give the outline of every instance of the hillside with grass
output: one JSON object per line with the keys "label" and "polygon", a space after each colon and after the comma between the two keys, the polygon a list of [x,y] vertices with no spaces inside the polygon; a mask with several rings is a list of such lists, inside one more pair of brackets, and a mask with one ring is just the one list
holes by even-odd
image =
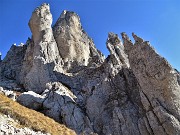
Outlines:
{"label": "hillside with grass", "polygon": [[[67,128],[67,127],[56,122],[52,119],[40,113],[33,110],[27,108],[12,100],[1,94],[0,95],[0,115],[6,115],[12,118],[17,122],[20,124],[16,125],[17,128],[22,128],[26,127],[31,129],[35,131],[40,131],[43,133],[49,133],[53,135],[75,135],[75,132],[70,129]],[[1,120],[2,122],[2,119]]]}

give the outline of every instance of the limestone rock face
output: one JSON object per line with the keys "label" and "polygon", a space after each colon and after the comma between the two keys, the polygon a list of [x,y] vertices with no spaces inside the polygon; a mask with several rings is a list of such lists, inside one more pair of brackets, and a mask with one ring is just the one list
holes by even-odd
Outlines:
{"label": "limestone rock face", "polygon": [[[130,64],[131,67],[142,89],[143,94],[144,94],[147,99],[146,102],[142,102],[144,107],[146,108],[147,116],[149,120],[152,127],[152,129],[156,134],[160,132],[156,126],[153,124],[160,125],[159,129],[161,129],[163,134],[179,134],[180,132],[180,127],[179,123],[180,117],[180,95],[179,97],[180,90],[180,86],[178,82],[178,77],[179,75],[177,73],[165,59],[157,54],[155,50],[151,47],[148,41],[145,41],[137,36],[133,33],[133,37],[135,41],[135,45],[131,44],[131,49],[127,49],[127,53],[129,58]],[[151,116],[149,116],[150,114],[150,109],[152,109]],[[157,117],[155,120],[152,116],[154,116],[153,115]],[[169,121],[164,120],[169,118]],[[178,124],[178,127],[174,126]],[[167,128],[167,127],[171,127],[172,128]],[[126,47],[126,43],[124,46]],[[155,123],[151,122],[154,121]]]}
{"label": "limestone rock face", "polygon": [[113,56],[115,60],[116,58],[116,65],[119,65],[129,67],[129,61],[127,57],[128,57],[127,54],[124,53],[124,46],[120,40],[117,34],[111,33],[108,34],[108,39],[106,43],[108,49],[110,52],[112,58]]}
{"label": "limestone rock face", "polygon": [[77,133],[81,133],[83,131],[88,130],[92,131],[92,129],[90,129],[87,120],[88,122],[88,119],[79,107],[76,103],[75,101],[76,97],[73,93],[64,86],[57,83],[55,83],[52,85],[56,87],[54,91],[46,91],[42,94],[46,97],[43,103],[43,109],[44,107],[43,113],[44,113],[54,119],[59,122],[66,123],[67,126],[72,129],[76,130]]}
{"label": "limestone rock face", "polygon": [[53,74],[53,71],[61,71],[61,64],[62,66],[61,60],[57,46],[56,42],[55,42],[51,26],[52,22],[52,16],[50,12],[50,9],[48,4],[43,4],[35,10],[32,14],[31,18],[29,22],[29,26],[32,32],[32,40],[29,41],[30,46],[28,46],[24,60],[24,66],[22,70],[22,80],[21,78],[23,84],[26,89],[31,90],[38,93],[42,93],[46,88],[46,85],[48,82],[56,80],[56,78]]}
{"label": "limestone rock face", "polygon": [[[17,97],[17,101],[21,104],[32,109],[39,111],[61,123],[63,123],[72,129],[78,134],[121,135],[180,135],[180,75],[178,71],[172,68],[170,64],[153,49],[149,42],[132,33],[135,42],[134,44],[125,33],[121,33],[123,42],[122,42],[118,35],[113,33],[109,33],[107,38],[106,45],[110,53],[105,60],[102,53],[97,50],[92,40],[83,29],[79,17],[76,13],[68,11],[64,11],[51,29],[52,17],[48,4],[43,4],[34,11],[30,20],[29,25],[32,32],[32,38],[27,40],[26,45],[23,49],[18,50],[19,53],[8,53],[6,57],[2,62],[0,66],[2,76],[6,81],[0,82],[1,87],[5,88],[9,85],[20,84],[24,87],[24,92]],[[18,70],[14,70],[15,65],[19,65]],[[15,71],[17,73],[13,75],[11,73]],[[14,79],[12,83],[8,79]],[[11,61],[11,58],[18,62]],[[17,87],[11,87],[10,90]],[[9,58],[10,62],[5,59]]]}
{"label": "limestone rock face", "polygon": [[58,45],[59,53],[60,51],[60,56],[62,57],[65,64],[67,68],[68,69],[72,68],[77,65],[80,66],[87,66],[89,62],[92,58],[97,57],[98,60],[99,58],[99,62],[102,63],[104,59],[102,55],[94,46],[92,39],[91,40],[83,29],[81,24],[79,16],[76,13],[64,10],[59,18],[53,28],[55,39]]}
{"label": "limestone rock face", "polygon": [[3,75],[4,76],[9,79],[12,80],[18,80],[19,82],[19,76],[18,76],[20,73],[22,66],[25,53],[27,47],[25,46],[27,45],[20,46],[12,45],[6,56],[1,63],[1,68],[0,66],[1,70],[0,69],[1,73],[1,80]]}

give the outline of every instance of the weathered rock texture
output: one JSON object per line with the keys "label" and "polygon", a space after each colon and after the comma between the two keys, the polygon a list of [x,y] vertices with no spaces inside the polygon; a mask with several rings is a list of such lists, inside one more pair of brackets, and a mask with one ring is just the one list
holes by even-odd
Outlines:
{"label": "weathered rock texture", "polygon": [[46,87],[46,83],[56,80],[56,78],[53,74],[53,70],[57,71],[61,71],[61,66],[62,64],[57,45],[54,39],[53,32],[51,27],[52,21],[52,16],[50,12],[49,5],[47,4],[43,4],[43,5],[37,8],[36,9],[32,14],[31,18],[29,22],[29,26],[32,32],[32,39],[29,39],[29,43],[24,60],[24,62],[22,70],[22,75],[21,83],[23,83],[25,88],[28,90],[30,90],[34,91],[38,93],[42,93]]}
{"label": "weathered rock texture", "polygon": [[98,51],[95,47],[93,42],[91,38],[90,39],[84,30],[83,29],[80,20],[79,16],[76,13],[64,10],[59,18],[53,28],[55,40],[56,40],[60,54],[65,64],[65,66],[68,70],[69,69],[73,68],[73,66],[87,66],[91,61],[91,63],[100,64],[104,61],[104,58],[101,52]]}
{"label": "weathered rock texture", "polygon": [[19,81],[19,75],[22,68],[23,59],[24,57],[27,46],[17,46],[13,44],[8,52],[6,56],[3,60],[1,64],[2,65],[1,68],[1,77],[4,76],[8,79],[12,80],[16,80]]}
{"label": "weathered rock texture", "polygon": [[[83,29],[79,17],[76,13],[64,10],[60,17],[51,29],[52,20],[52,16],[49,9],[49,5],[43,4],[34,11],[30,20],[29,25],[32,32],[32,38],[27,41],[26,45],[17,51],[10,50],[5,59],[2,61],[1,68],[2,77],[6,79],[13,79],[19,85],[24,87],[26,91],[17,98],[18,102],[30,108],[41,112],[61,123],[65,124],[76,131],[76,133],[107,135],[180,135],[180,75],[178,71],[172,68],[170,64],[163,58],[157,54],[148,41],[145,41],[133,33],[134,44],[125,33],[122,33],[123,43],[120,39],[117,34],[109,33],[106,45],[111,54],[105,59],[102,53],[97,50],[92,40]],[[15,62],[8,62],[7,58],[11,59],[12,55]],[[18,65],[18,71],[13,69]]]}
{"label": "weathered rock texture", "polygon": [[18,127],[19,123],[10,117],[6,115],[0,114],[0,134],[3,135],[28,135],[26,134],[31,135],[51,135],[48,133],[43,133],[39,131],[37,132],[32,130],[32,129],[25,127],[22,128]]}

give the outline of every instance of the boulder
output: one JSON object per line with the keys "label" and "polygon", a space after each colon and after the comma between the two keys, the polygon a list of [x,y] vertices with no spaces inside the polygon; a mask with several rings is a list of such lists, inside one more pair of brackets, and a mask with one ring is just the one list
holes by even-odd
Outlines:
{"label": "boulder", "polygon": [[22,105],[34,110],[41,110],[43,109],[42,106],[45,97],[42,96],[32,91],[27,91],[29,92],[25,92],[20,95],[17,99],[17,102],[21,104]]}

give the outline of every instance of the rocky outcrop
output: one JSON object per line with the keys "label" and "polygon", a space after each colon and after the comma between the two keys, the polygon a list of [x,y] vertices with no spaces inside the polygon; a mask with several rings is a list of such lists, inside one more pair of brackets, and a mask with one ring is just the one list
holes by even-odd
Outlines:
{"label": "rocky outcrop", "polygon": [[11,90],[6,90],[2,88],[4,87],[0,87],[0,94],[4,95],[14,100],[15,101],[17,96],[15,92]]}
{"label": "rocky outcrop", "polygon": [[[122,42],[118,35],[111,32],[108,35],[106,45],[110,53],[105,60],[102,53],[97,50],[92,40],[83,29],[79,17],[76,13],[64,10],[60,17],[51,29],[52,17],[48,4],[43,4],[34,11],[30,20],[29,25],[32,32],[32,38],[28,40],[22,56],[16,55],[14,59],[19,61],[16,64],[21,63],[18,72],[21,76],[14,75],[14,81],[23,85],[26,91],[17,98],[18,102],[27,107],[41,112],[57,121],[57,122],[66,124],[70,128],[75,130],[77,134],[87,134],[118,135],[176,135],[180,134],[180,75],[178,71],[172,68],[170,64],[154,50],[150,43],[132,33],[135,42],[134,44],[125,33],[121,33],[123,42]],[[8,80],[8,72],[1,70],[2,76]],[[10,57],[9,52],[6,57]]]}
{"label": "rocky outcrop", "polygon": [[64,125],[60,124],[56,122],[52,119],[38,112],[31,109],[29,109],[23,106],[18,103],[13,101],[5,96],[1,94],[0,95],[0,134],[3,135],[11,135],[9,134],[18,135],[51,135],[75,135],[75,133],[73,130],[69,129]]}
{"label": "rocky outcrop", "polygon": [[125,54],[124,49],[124,47],[122,43],[117,34],[111,33],[110,34],[109,32],[108,37],[106,44],[109,51],[111,55],[110,56],[110,57],[114,57],[114,61],[115,60],[113,65],[119,65],[125,67],[129,67],[129,62],[127,54]]}
{"label": "rocky outcrop", "polygon": [[[131,48],[127,52],[132,70],[136,77],[137,78],[142,90],[144,99],[146,96],[146,102],[142,102],[144,107],[146,111],[147,116],[154,134],[179,134],[180,132],[180,127],[179,123],[180,117],[180,97],[178,93],[180,92],[180,86],[178,83],[178,75],[175,71],[165,59],[157,54],[153,48],[150,45],[148,41],[145,41],[141,38],[140,38],[133,33],[132,35],[135,41],[135,45],[131,44]],[[123,40],[127,40],[129,39],[125,39]],[[169,119],[168,121],[165,119]],[[126,43],[125,46],[126,48]]]}
{"label": "rocky outcrop", "polygon": [[[53,28],[55,40],[56,40],[60,54],[61,58],[62,57],[65,64],[65,68],[70,69],[74,67],[75,66],[86,66],[90,63],[100,64],[101,63],[104,61],[104,58],[101,52],[96,49],[92,40],[92,38],[91,40],[83,29],[81,24],[79,16],[76,13],[64,10],[59,18]],[[95,61],[95,59],[97,60],[99,61]]]}
{"label": "rocky outcrop", "polygon": [[46,84],[49,82],[56,80],[56,78],[53,74],[53,70],[57,71],[61,71],[61,67],[62,63],[57,46],[57,45],[54,38],[51,26],[52,22],[52,16],[50,12],[50,9],[48,4],[43,4],[34,11],[29,22],[29,26],[31,30],[32,34],[32,40],[29,41],[30,46],[28,46],[24,60],[24,66],[22,70],[22,75],[21,82],[27,90],[31,90],[37,93],[42,93],[46,88]]}
{"label": "rocky outcrop", "polygon": [[21,45],[15,46],[17,45],[13,44],[8,52],[6,56],[3,60],[1,64],[1,79],[2,81],[2,76],[6,77],[6,78],[11,80],[15,80],[19,81],[19,75],[22,68],[22,65],[25,53],[27,47],[25,45]]}
{"label": "rocky outcrop", "polygon": [[25,92],[22,94],[17,98],[17,102],[21,104],[22,105],[34,110],[40,110],[42,108],[42,104],[44,100],[43,96],[40,95],[35,93],[36,92],[30,91],[26,92]]}

